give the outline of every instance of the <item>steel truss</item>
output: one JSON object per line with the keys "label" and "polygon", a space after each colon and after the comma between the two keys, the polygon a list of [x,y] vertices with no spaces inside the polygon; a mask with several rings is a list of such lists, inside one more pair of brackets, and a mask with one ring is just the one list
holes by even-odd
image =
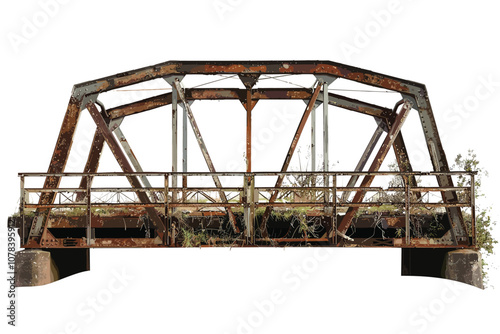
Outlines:
{"label": "steel truss", "polygon": [[[334,246],[360,244],[348,236],[359,213],[360,208],[380,206],[378,202],[364,200],[369,192],[381,192],[381,187],[371,187],[373,181],[390,149],[394,149],[404,187],[392,191],[404,191],[404,201],[391,203],[403,207],[404,235],[378,244],[382,246],[475,248],[474,196],[470,195],[475,190],[455,187],[430,104],[427,90],[423,84],[397,78],[330,61],[187,61],[183,62],[167,62],[75,85],[68,106],[47,173],[43,174],[21,173],[21,197],[20,218],[14,221],[22,230],[22,246],[28,248],[75,247],[133,247],[182,246],[178,239],[179,227],[174,208],[218,207],[230,225],[233,238],[240,245],[276,245],[289,239],[307,243],[318,241]],[[245,181],[234,189],[224,187],[211,158],[190,106],[194,100],[240,100],[246,112],[246,172],[232,173]],[[252,111],[259,100],[304,100],[306,107],[289,148],[280,171],[266,174],[276,176],[275,187],[255,187],[255,178],[261,175],[252,171]],[[157,174],[145,173],[119,126],[123,120],[130,116],[167,105],[172,105],[172,172],[162,173],[164,184],[160,189],[151,185],[148,176]],[[334,106],[373,117],[377,123],[376,129],[353,172],[328,172],[328,148],[330,143],[328,135],[328,106]],[[301,189],[284,184],[285,179],[293,174],[288,171],[290,162],[307,121],[311,118],[313,169],[316,157],[315,140],[316,108],[323,103],[323,170],[301,175],[314,181],[307,186],[307,191],[315,193],[308,201],[282,202],[283,192],[296,193]],[[326,229],[320,237],[312,238],[305,232],[303,237],[277,238],[269,234],[269,220],[274,208],[307,207],[330,219],[322,224]],[[101,206],[140,208],[140,216],[146,216],[152,230],[148,238],[97,238],[94,229],[102,227],[106,222],[91,210]],[[92,195],[100,190],[92,187],[93,179],[102,175],[97,173],[102,150],[105,143],[109,146],[122,171],[113,175],[125,176],[132,188],[107,190],[133,193],[136,201],[128,203],[97,203],[92,201]],[[424,204],[428,207],[437,206],[444,208],[449,224],[444,237],[436,238],[423,237],[413,238],[411,233],[412,207],[418,203],[422,204],[422,193],[435,190],[442,197],[440,202]],[[412,108],[418,112],[434,172],[428,173],[413,172],[401,130]],[[162,77],[172,88],[171,92],[107,109],[98,99],[99,94]],[[87,110],[97,126],[83,174],[65,174],[65,168],[71,149],[74,135],[82,110]],[[402,99],[392,109],[329,92],[329,87],[339,78],[399,93]],[[63,206],[85,208],[85,237],[69,243],[51,234],[55,215],[50,211]],[[189,122],[208,167],[215,188],[200,189],[188,186],[188,178],[194,175],[187,170],[187,126]],[[240,78],[246,89],[182,87],[182,79],[191,75],[230,75]],[[253,88],[262,76],[269,78],[280,75],[297,76],[306,74],[316,76],[316,82],[312,88]],[[178,172],[177,131],[178,105],[183,109],[183,170]],[[81,177],[80,187],[76,189],[59,189],[62,176]],[[25,177],[45,177],[43,189],[24,188]],[[433,176],[437,181],[438,187],[418,187],[416,177],[421,175]],[[54,200],[64,192],[71,192],[76,200],[71,203],[57,204]],[[464,220],[461,207],[471,207],[471,220],[470,227]],[[339,187],[336,181],[340,175],[350,177],[346,187]],[[27,193],[39,193],[38,204],[27,202]],[[383,141],[367,170],[363,171],[382,136]],[[189,200],[193,192],[203,196],[209,203]],[[469,201],[460,201],[456,191],[468,192]],[[239,208],[243,209],[243,223],[238,222],[238,214],[232,211]],[[26,209],[35,209],[33,217],[26,217]],[[256,212],[259,207],[265,210],[257,220]],[[267,192],[264,202],[256,194]],[[347,208],[343,215],[338,213],[338,208]],[[323,180],[322,185],[316,184],[316,180]],[[356,185],[361,177],[361,185]]]}

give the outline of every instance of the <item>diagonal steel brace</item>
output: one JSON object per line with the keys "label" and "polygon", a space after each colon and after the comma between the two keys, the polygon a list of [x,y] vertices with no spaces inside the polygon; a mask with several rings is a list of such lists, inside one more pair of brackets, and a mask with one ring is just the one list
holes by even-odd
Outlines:
{"label": "diagonal steel brace", "polygon": [[[194,133],[203,155],[206,162],[211,173],[216,173],[216,171],[207,149],[204,141],[196,122],[190,106],[185,97],[183,90],[180,85],[180,81],[176,78],[174,85],[179,97],[183,104],[191,125]],[[240,233],[239,229],[236,223],[236,220],[234,214],[228,206],[227,211],[229,216],[229,220],[232,226],[235,233]],[[213,175],[212,177],[215,184],[217,188],[222,188],[222,185],[217,175]],[[218,191],[220,197],[223,202],[227,203],[227,197],[222,189]]]}
{"label": "diagonal steel brace", "polygon": [[[282,173],[287,171],[293,154],[300,138],[301,134],[310,114],[314,107],[317,98],[321,89],[322,84],[318,83],[310,100],[305,110],[301,120],[292,141],[287,154],[283,165],[281,171]],[[263,215],[260,228],[262,236],[263,237],[268,239],[267,222],[272,210],[272,206],[270,205],[266,209]],[[274,203],[278,196],[279,193],[276,189],[272,194],[269,200],[269,205]],[[284,177],[281,173],[278,177],[275,187],[277,188],[281,187]]]}
{"label": "diagonal steel brace", "polygon": [[[90,114],[104,138],[124,173],[133,173],[134,171],[111,131],[108,127],[104,119],[97,109],[94,103],[88,103],[86,106]],[[157,211],[153,208],[149,207],[146,210],[157,230],[158,235],[163,242],[166,230],[165,225],[159,216]],[[127,176],[127,178],[133,188],[143,188],[139,180],[136,176]],[[142,192],[135,192],[142,203],[146,204],[150,203],[149,199],[146,193]]]}
{"label": "diagonal steel brace", "polygon": [[[378,171],[401,129],[412,107],[411,103],[407,99],[404,103],[402,108],[388,132],[386,137],[374,159],[368,171],[370,172],[374,172]],[[340,224],[337,231],[340,235],[344,235],[350,226],[355,215],[359,208],[357,207],[350,207]],[[374,179],[375,175],[366,175],[362,181],[360,187],[369,187]],[[365,195],[365,191],[358,190],[354,196],[352,203],[360,203],[363,199]]]}

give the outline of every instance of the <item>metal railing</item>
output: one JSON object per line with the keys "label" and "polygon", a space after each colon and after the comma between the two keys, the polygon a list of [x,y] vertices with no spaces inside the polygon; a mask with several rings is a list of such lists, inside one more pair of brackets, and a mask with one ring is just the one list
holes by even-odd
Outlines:
{"label": "metal railing", "polygon": [[[474,172],[284,172],[257,172],[249,173],[237,172],[159,173],[145,172],[136,173],[20,173],[20,211],[23,241],[25,236],[24,225],[27,209],[35,210],[81,208],[85,209],[89,240],[92,215],[91,210],[95,208],[155,208],[164,214],[165,220],[169,219],[176,208],[189,208],[197,210],[209,208],[221,211],[230,209],[241,208],[253,213],[256,208],[267,207],[314,207],[324,211],[326,216],[331,216],[334,228],[337,229],[337,215],[339,210],[353,210],[390,205],[401,208],[405,216],[405,243],[410,243],[410,213],[416,207],[437,208],[470,208],[472,244],[476,245]],[[146,177],[160,178],[162,184],[155,187],[92,187],[94,179],[104,177]],[[24,187],[28,178],[51,178],[49,177],[72,178],[87,178],[86,187],[64,187],[58,188]],[[345,177],[360,177],[370,176],[399,178],[401,185],[384,187],[380,186],[361,187],[357,186],[342,186]],[[423,186],[410,184],[410,176],[419,177],[432,177],[433,181],[441,179],[441,184],[446,183],[451,186]],[[227,183],[233,183],[237,179],[242,180],[235,186],[219,187],[206,185],[214,176],[231,178]],[[281,187],[258,185],[264,178],[283,176],[286,180]],[[470,186],[454,187],[452,177],[469,177]],[[360,193],[373,194],[370,199],[353,203],[351,194]],[[43,194],[53,194],[51,203],[41,203],[31,199],[36,194],[40,200]],[[172,187],[173,178],[185,177],[187,187]],[[424,194],[440,193],[442,200],[431,202],[429,195],[426,202]],[[149,199],[148,203],[139,202],[137,194],[146,191]],[[444,201],[445,193],[453,193],[457,201]],[[189,185],[195,178],[206,179],[196,185]],[[269,201],[273,192],[280,193],[276,201]],[[248,231],[252,222],[245,221]],[[83,193],[79,200],[75,199],[79,193]],[[227,200],[221,201],[224,196]]]}

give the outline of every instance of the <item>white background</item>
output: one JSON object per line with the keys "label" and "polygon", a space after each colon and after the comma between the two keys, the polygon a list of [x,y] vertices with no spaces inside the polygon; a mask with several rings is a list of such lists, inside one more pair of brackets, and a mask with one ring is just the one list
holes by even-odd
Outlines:
{"label": "white background", "polygon": [[[456,155],[472,147],[491,176],[483,180],[484,197],[479,203],[483,208],[499,200],[494,188],[499,185],[497,152],[499,115],[496,109],[499,102],[500,76],[497,36],[499,29],[498,8],[488,1],[444,1],[437,5],[431,1],[360,1],[351,3],[327,1],[150,1],[70,1],[1,2],[2,38],[1,191],[2,247],[5,253],[6,219],[16,210],[19,195],[17,173],[23,171],[46,171],[73,84],[169,60],[287,60],[315,59],[336,61],[426,84],[450,166]],[[9,333],[35,331],[42,333],[91,333],[147,331],[185,333],[240,333],[368,331],[399,333],[483,332],[498,327],[499,296],[495,289],[482,290],[460,284],[451,284],[439,279],[400,277],[400,250],[336,249],[329,253],[312,249],[179,249],[127,250],[92,250],[90,271],[43,287],[18,289],[18,328],[8,328]],[[155,147],[138,154],[146,161],[159,160],[169,170],[168,125],[139,123],[140,132],[133,132],[133,124],[129,124],[128,136],[137,138],[135,151],[153,141]],[[374,128],[372,122],[366,127],[359,125],[341,142],[347,146],[351,139],[356,157],[335,156],[334,160],[352,166]],[[207,133],[212,126],[219,135],[230,122],[220,123],[214,118],[201,116]],[[224,144],[233,145],[235,140],[229,135],[212,150],[224,163]],[[85,141],[94,128],[85,126],[88,115],[83,115],[77,139]],[[266,159],[274,153],[263,149],[261,158],[277,170],[283,158]],[[145,138],[163,129],[166,142]],[[491,268],[491,284],[499,286],[497,268]],[[282,141],[276,139],[276,145],[287,145],[291,136],[284,132]],[[408,135],[407,144],[418,150],[418,141]],[[7,285],[2,283],[2,305],[6,305]],[[413,169],[427,169],[425,163],[417,161]],[[100,303],[94,312],[89,303],[94,298]],[[493,206],[493,219],[498,220],[498,209]],[[2,256],[2,268],[6,268],[6,256]],[[146,163],[145,169],[160,168]],[[344,121],[339,115],[332,123]],[[228,130],[240,137],[241,131]],[[421,130],[417,123],[411,131]],[[117,167],[110,163],[107,171]]]}

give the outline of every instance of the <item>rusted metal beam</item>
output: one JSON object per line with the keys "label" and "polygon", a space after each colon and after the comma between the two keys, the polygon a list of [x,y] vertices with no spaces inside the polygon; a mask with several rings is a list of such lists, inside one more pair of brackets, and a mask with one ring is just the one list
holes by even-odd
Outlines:
{"label": "rusted metal beam", "polygon": [[[172,121],[171,142],[172,166],[172,172],[177,173],[178,163],[177,159],[178,155],[177,151],[178,145],[178,130],[177,132],[178,124],[178,106],[177,99],[178,101],[177,92],[174,88],[172,94],[172,118],[171,116]],[[176,175],[172,175],[172,186],[177,188],[177,182],[178,180]],[[174,191],[172,195],[173,201],[177,201],[177,193]]]}
{"label": "rusted metal beam", "polygon": [[[198,143],[208,167],[211,173],[215,173],[216,171],[210,156],[207,149],[204,141],[188,102],[186,100],[182,88],[181,88],[179,80],[175,80],[174,84],[174,88],[183,104],[194,133]],[[238,227],[236,221],[234,214],[231,209],[232,208],[227,208],[228,215],[234,231],[236,233],[240,232]],[[217,188],[222,188],[222,185],[218,176],[212,174],[212,178]],[[219,190],[219,195],[222,201],[227,202],[226,196],[223,190]]]}
{"label": "rusted metal beam", "polygon": [[[83,173],[93,173],[97,172],[105,140],[100,131],[96,128],[87,161],[83,171]],[[89,177],[92,184],[92,176],[88,176],[86,177],[82,177],[79,187],[81,189],[86,189],[87,185],[87,180]],[[83,201],[85,197],[85,193],[79,192],[76,197],[77,202]]]}
{"label": "rusted metal beam", "polygon": [[[71,96],[62,124],[52,157],[48,170],[48,173],[61,173],[63,172],[67,162],[72,144],[75,131],[81,111],[80,106],[81,100],[74,96]],[[47,220],[50,210],[49,208],[38,210],[29,231],[28,238],[33,238],[40,237]],[[53,176],[45,178],[44,188],[55,188],[59,185],[61,177]],[[55,193],[42,193],[39,199],[39,204],[49,204],[53,203],[55,197]]]}
{"label": "rusted metal beam", "polygon": [[[369,172],[374,172],[378,171],[391,147],[392,146],[397,135],[400,131],[410,111],[412,106],[409,101],[405,101],[401,109],[388,133],[368,171]],[[358,209],[352,206],[347,212],[339,225],[338,230],[341,234],[345,234],[348,228],[350,227],[352,220]],[[369,187],[374,179],[374,174],[369,176],[365,176],[361,183],[361,187]],[[353,204],[358,203],[362,201],[366,192],[364,191],[357,191],[352,201]]]}
{"label": "rusted metal beam", "polygon": [[[329,171],[329,128],[328,113],[328,109],[329,101],[325,101],[329,99],[328,88],[328,82],[324,82],[323,85],[323,171]],[[327,187],[329,183],[327,177],[325,175],[325,179],[324,183]]]}
{"label": "rusted metal beam", "polygon": [[[88,82],[75,86],[73,95],[78,112],[90,101],[94,102],[98,93],[162,77],[182,76],[188,74],[217,75],[217,74],[238,75],[247,89],[196,89],[181,91],[185,94],[184,105],[195,99],[207,99],[212,100],[235,99],[246,101],[247,121],[247,155],[248,161],[247,172],[251,171],[251,108],[260,99],[313,99],[313,89],[252,89],[260,75],[306,74],[329,79],[342,78],[377,87],[399,92],[414,104],[419,113],[434,170],[440,172],[448,172],[449,168],[437,130],[425,86],[421,84],[388,76],[341,64],[324,61],[228,61],[204,62],[168,62]],[[453,208],[466,205],[458,202],[451,176],[446,174],[436,174],[444,202],[442,206],[447,207],[452,226],[448,234],[453,234],[455,245],[468,245],[468,234],[460,209]],[[333,105],[379,118],[392,130],[400,126],[395,119],[396,112],[330,93],[325,88],[324,95],[314,97],[315,101],[326,100],[324,106]],[[34,220],[30,234],[32,244],[36,244],[41,231],[48,235],[44,222],[48,217],[57,192],[47,191],[58,188],[62,175],[53,175],[46,178],[40,201],[45,207],[37,206],[38,215]],[[73,125],[65,120],[58,140],[49,171],[63,171],[68,157],[72,138],[78,116]],[[112,118],[123,117],[164,105],[169,96],[166,94],[114,108]],[[395,131],[389,142],[379,153],[380,165],[390,145],[394,149],[400,170],[404,172],[411,172],[412,170],[401,131]],[[104,138],[93,138],[96,143],[101,143],[89,157],[85,171],[96,171],[102,145]],[[371,204],[362,202],[368,187],[362,187],[355,190],[358,200],[354,203],[338,203],[339,206],[359,206]],[[415,176],[411,173],[401,173],[405,179],[407,193],[418,193],[420,188],[413,188]],[[221,205],[231,207],[235,204],[221,196]],[[229,193],[216,182],[217,190],[225,196]],[[278,203],[257,203],[266,206],[266,211]],[[290,206],[305,205],[310,203],[286,203]],[[153,208],[156,204],[144,203],[144,207]],[[56,156],[63,157],[62,167],[53,167],[62,162]],[[411,197],[407,195],[406,203],[411,206]],[[173,186],[168,193],[172,194],[178,187]],[[174,93],[170,93],[170,103],[177,90],[174,88]],[[362,183],[371,178],[376,174],[365,177]],[[219,174],[212,173],[209,175],[218,179]],[[86,180],[91,180],[92,173],[89,173]],[[275,187],[273,195],[282,187]],[[332,204],[325,201],[324,208]],[[347,216],[351,215],[354,210],[349,210]],[[399,119],[405,107],[397,116]],[[339,232],[346,231],[339,227]],[[137,193],[145,194],[145,190]],[[326,139],[325,147],[329,144]],[[174,173],[172,180],[177,177]],[[247,189],[251,188],[247,182]],[[333,175],[325,172],[324,175]],[[87,194],[89,186],[87,181]],[[408,219],[409,209],[406,213]],[[283,178],[283,173],[278,179]]]}
{"label": "rusted metal beam", "polygon": [[[411,172],[413,171],[412,167],[403,137],[401,130],[397,135],[395,140],[393,144],[393,147],[399,169],[402,172]],[[403,104],[403,99],[395,105],[393,109],[394,117],[390,117],[383,119],[386,128],[390,128],[394,122],[396,113],[398,107]],[[417,182],[414,175],[410,175],[407,177],[403,177],[406,183],[408,179],[411,186],[416,186]],[[419,200],[421,198],[421,194],[417,191],[416,195]]]}
{"label": "rusted metal beam", "polygon": [[[387,108],[355,99],[350,98],[340,95],[332,93],[329,93],[329,104],[337,107],[349,110],[368,115],[380,118],[394,117],[394,114],[392,110]],[[322,97],[321,94],[318,98],[319,101],[322,101]]]}
{"label": "rusted metal beam", "polygon": [[[316,112],[317,106],[315,105],[312,110],[311,113],[311,170],[312,172],[316,171]],[[313,179],[313,187],[315,184],[315,179]]]}
{"label": "rusted metal beam", "polygon": [[[173,76],[166,77],[165,80],[171,85],[172,89],[172,94],[171,92],[172,100],[171,104],[172,106],[172,110],[171,125],[172,129],[171,134],[171,145],[172,167],[172,172],[175,173],[178,171],[178,97],[177,92],[174,88],[174,83],[176,80],[181,81],[184,76],[171,75]],[[178,181],[177,175],[172,175],[172,187],[177,187]],[[173,201],[177,201],[177,193],[173,191],[172,196]]]}
{"label": "rusted metal beam", "polygon": [[[86,106],[90,114],[107,143],[111,151],[115,157],[123,172],[128,173],[134,172],[134,171],[120,147],[116,139],[111,132],[102,116],[97,109],[94,104],[90,102]],[[156,228],[158,235],[163,242],[166,231],[166,228],[164,223],[154,208],[146,207],[146,210]],[[139,180],[136,176],[126,176],[132,187],[137,188],[143,188]],[[142,204],[149,204],[150,202],[146,193],[142,192],[135,192]]]}
{"label": "rusted metal beam", "polygon": [[[329,104],[341,108],[377,117],[384,118],[393,117],[394,114],[392,110],[384,107],[332,93],[329,93]],[[109,109],[108,114],[111,119],[135,114],[171,104],[172,102],[172,92],[156,96]],[[185,89],[185,98],[187,101],[200,100],[230,100],[237,99],[241,101],[246,101],[246,89],[228,88],[195,88],[193,89]],[[300,88],[292,88],[288,89],[278,88],[262,88],[252,90],[252,102],[263,99],[274,99],[278,100],[285,99],[299,99],[306,100],[310,99],[313,93],[312,89]],[[319,96],[317,101],[322,103],[323,97]]]}
{"label": "rusted metal beam", "polygon": [[109,109],[108,113],[111,119],[117,118],[125,116],[131,115],[161,107],[172,103],[172,93],[167,93],[130,103],[124,105]]}
{"label": "rusted metal beam", "polygon": [[245,230],[245,236],[249,244],[254,244],[255,240],[255,220],[254,222],[255,214],[255,179],[253,175],[246,175],[244,178],[243,198],[242,199],[244,212]]}
{"label": "rusted metal beam", "polygon": [[[83,173],[93,173],[97,172],[105,140],[100,131],[96,128],[92,143],[90,149],[86,164],[84,168]],[[118,118],[111,120],[108,117],[103,103],[96,99],[96,103],[100,106],[101,110],[101,114],[105,121],[108,126],[113,131],[120,125],[124,118]],[[82,177],[79,187],[81,189],[87,189],[87,178],[90,180],[91,185],[93,181],[93,176],[88,176],[88,177]],[[76,197],[76,202],[81,201],[85,198],[85,193],[78,193]]]}
{"label": "rusted metal beam", "polygon": [[[118,140],[133,166],[135,171],[140,173],[144,172],[142,167],[134,153],[123,132],[119,126],[117,126],[114,131]],[[152,186],[147,176],[145,175],[140,175],[139,177],[144,187],[151,188]],[[151,200],[157,202],[158,198],[155,193],[151,192],[147,192]]]}
{"label": "rusted metal beam", "polygon": [[[310,100],[305,110],[292,141],[286,156],[282,167],[280,172],[286,172],[291,161],[291,159],[299,140],[304,127],[315,104],[320,91],[321,91],[322,84],[318,83]],[[263,214],[261,223],[260,228],[262,237],[266,238],[268,237],[267,226],[267,221],[272,210],[272,206],[268,206]],[[269,203],[272,204],[276,200],[279,193],[278,191],[274,191],[269,200]],[[285,175],[279,175],[276,183],[275,187],[281,187]]]}
{"label": "rusted metal beam", "polygon": [[[314,75],[323,86],[323,94],[321,94],[323,106],[323,169],[326,173],[329,169],[329,143],[330,145],[329,136],[329,111],[330,97],[328,89],[330,84],[338,78],[326,75]],[[324,185],[329,186],[329,179],[326,174],[323,176],[324,180]],[[325,191],[325,195],[324,197],[325,201],[328,201],[328,195]]]}
{"label": "rusted metal beam", "polygon": [[[381,136],[384,131],[380,124],[377,124],[377,127],[359,161],[354,170],[358,172],[362,171],[372,153],[376,146]],[[356,183],[359,178],[359,175],[353,175],[349,180],[346,186],[349,187],[354,187]],[[347,191],[342,194],[342,201],[345,202],[347,201],[351,193],[350,191]]]}
{"label": "rusted metal beam", "polygon": [[252,119],[251,114],[253,109],[258,101],[258,100],[252,98],[252,89],[247,87],[245,99],[240,100],[246,111],[246,155],[247,173],[251,172],[252,168],[251,169],[252,154],[251,156],[252,146]]}
{"label": "rusted metal beam", "polygon": [[[176,207],[230,207],[239,206],[241,203],[227,202],[217,202],[206,194],[200,193],[202,195],[213,202],[208,203],[188,202],[182,202],[170,203],[169,206]],[[148,204],[133,202],[128,203],[93,203],[92,207],[123,208],[156,208],[164,206],[158,203],[148,203]],[[332,206],[329,204],[315,201],[313,202],[273,202],[271,206],[280,207],[305,207]],[[351,207],[355,208],[364,207],[375,207],[383,205],[390,205],[407,204],[405,203],[383,202],[354,202],[352,203],[337,203],[337,206],[342,207]],[[470,207],[470,203],[431,203],[411,202],[409,205],[423,207],[436,207],[451,208]],[[86,204],[48,204],[43,206],[45,208],[49,207],[56,208],[72,208],[85,207]],[[272,203],[259,202],[254,205],[258,207],[269,207]],[[26,204],[24,208],[36,208],[40,206],[37,204]]]}
{"label": "rusted metal beam", "polygon": [[[448,171],[450,170],[434,117],[425,85],[420,91],[420,94],[402,94],[404,97],[415,98],[417,105],[422,126],[430,157],[434,171]],[[457,244],[465,245],[469,245],[469,236],[468,229],[464,221],[461,210],[456,208],[451,208],[447,210],[451,223],[453,236]],[[437,182],[440,187],[453,187],[453,181],[450,175],[437,176]],[[456,203],[458,199],[456,192],[442,192],[442,198],[445,203]]]}
{"label": "rusted metal beam", "polygon": [[250,73],[243,73],[239,74],[239,77],[242,82],[247,89],[251,89],[257,82],[260,76],[260,74]]}
{"label": "rusted metal beam", "polygon": [[[187,149],[188,145],[187,132],[187,125],[188,121],[187,114],[186,110],[183,104],[181,104],[181,107],[183,111],[182,134],[182,169],[183,173],[187,173],[188,167],[188,154]],[[187,187],[187,176],[183,174],[182,179],[182,185],[183,189],[182,194],[182,201],[186,201],[186,195],[187,195],[185,190]],[[194,102],[192,101],[188,101],[188,104],[192,104]]]}
{"label": "rusted metal beam", "polygon": [[130,71],[79,84],[74,87],[86,89],[90,93],[99,93],[126,86],[171,75],[202,74],[206,75],[221,74],[232,74],[237,75],[242,74],[251,75],[264,74],[268,75],[277,74],[305,74],[326,75],[358,82],[379,88],[417,95],[425,86],[418,83],[343,64],[327,61],[181,61],[169,61],[166,62]]}
{"label": "rusted metal beam", "polygon": [[[423,172],[413,172],[409,173],[389,171],[365,172],[343,171],[337,171],[335,172],[327,172],[328,175],[344,176],[357,175],[373,175],[377,176],[401,174],[405,175],[428,176],[453,176],[477,174],[476,172],[460,171],[451,171],[443,172],[439,171]],[[18,173],[18,176],[35,177],[56,177],[79,176],[86,176],[85,174],[74,172],[50,173],[26,172]],[[104,176],[138,176],[142,175],[153,176],[164,176],[165,172],[152,172],[138,173],[134,172],[130,173],[116,172],[100,172],[93,175]],[[324,172],[279,172],[273,171],[275,172],[266,171],[268,172],[253,172],[257,176],[295,175],[305,175],[324,174]],[[209,172],[188,172],[187,175],[192,176],[210,176],[214,175],[221,176],[243,176],[245,172],[217,172],[213,173]]]}
{"label": "rusted metal beam", "polygon": [[[259,77],[251,76],[253,77],[240,76],[240,78],[246,87],[246,99],[242,103],[246,110],[246,157],[247,173],[251,173],[252,169],[252,111],[258,101],[259,100],[252,100],[252,88]],[[254,223],[255,217],[254,180],[253,176],[246,176],[244,181],[246,202],[244,209],[245,233],[248,243],[253,244],[255,240],[255,234]]]}
{"label": "rusted metal beam", "polygon": [[246,116],[246,155],[247,173],[250,173],[252,170],[252,155],[251,153],[252,149],[252,118],[251,113],[253,108],[252,101],[252,95],[251,88],[247,88],[247,93],[245,102]]}

